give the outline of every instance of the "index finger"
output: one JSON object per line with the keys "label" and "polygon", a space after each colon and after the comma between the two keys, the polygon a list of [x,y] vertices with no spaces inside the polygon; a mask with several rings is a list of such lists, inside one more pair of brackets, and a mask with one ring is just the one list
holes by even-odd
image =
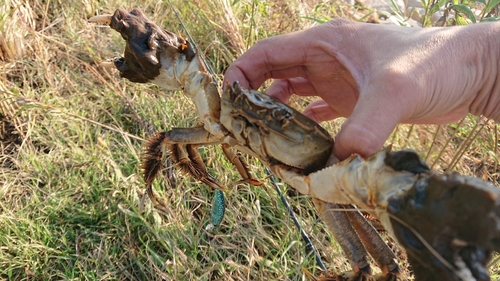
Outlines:
{"label": "index finger", "polygon": [[224,80],[224,85],[238,81],[245,88],[257,89],[267,80],[271,78],[279,78],[281,79],[306,76],[305,64],[314,57],[320,55],[318,49],[324,54],[324,43],[318,39],[317,35],[319,26],[308,30],[294,32],[264,39],[258,42],[239,58],[227,69]]}

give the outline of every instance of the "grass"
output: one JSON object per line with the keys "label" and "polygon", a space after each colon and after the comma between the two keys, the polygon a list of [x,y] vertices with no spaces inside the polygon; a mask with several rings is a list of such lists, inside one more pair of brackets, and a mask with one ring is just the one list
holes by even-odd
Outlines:
{"label": "grass", "polygon": [[[285,208],[271,188],[269,194],[260,188],[239,185],[226,193],[228,209],[221,227],[210,234],[203,229],[209,222],[212,191],[207,187],[187,177],[156,181],[154,189],[170,207],[163,211],[155,210],[147,200],[143,210],[139,210],[143,189],[139,166],[144,139],[155,130],[167,130],[172,127],[191,127],[199,122],[192,105],[181,93],[167,93],[152,85],[133,84],[119,78],[117,74],[97,66],[98,62],[121,53],[123,46],[121,38],[109,29],[88,24],[85,20],[97,13],[113,12],[118,7],[132,9],[134,4],[119,0],[109,1],[24,1],[10,0],[0,6],[0,31],[5,39],[0,45],[3,57],[0,61],[0,136],[2,152],[0,158],[0,279],[17,280],[302,280],[301,266],[317,273],[314,257],[306,253],[305,245]],[[311,20],[340,16],[364,20],[370,12],[336,3],[240,1],[199,1],[173,1],[198,45],[216,72],[220,75],[234,59],[260,38],[308,27],[317,23]],[[417,150],[437,171],[450,168],[498,182],[498,129],[496,124],[474,117],[467,117],[461,123],[447,126],[399,126],[389,141],[397,148],[410,147]],[[294,195],[288,197],[305,229],[322,255],[323,261],[334,271],[347,271],[350,267],[322,223],[318,222],[308,197]],[[144,1],[139,5],[153,21],[174,32],[186,35],[168,3]],[[200,150],[211,172],[226,184],[239,178],[217,147],[207,147]],[[249,160],[255,175],[263,180],[266,176],[259,161]],[[340,120],[325,125],[332,134],[339,130]],[[309,100],[292,100],[293,107],[303,108]]]}

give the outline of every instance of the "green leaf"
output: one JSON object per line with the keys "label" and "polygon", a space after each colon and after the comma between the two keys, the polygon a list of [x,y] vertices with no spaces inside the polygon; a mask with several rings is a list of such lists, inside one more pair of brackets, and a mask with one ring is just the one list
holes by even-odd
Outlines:
{"label": "green leaf", "polygon": [[449,0],[440,0],[439,2],[432,6],[432,7],[429,14],[432,15],[441,9],[448,1]]}
{"label": "green leaf", "polygon": [[310,20],[319,24],[322,24],[328,21],[326,20],[324,20],[316,18],[304,16],[299,18]]}
{"label": "green leaf", "polygon": [[438,7],[441,8],[450,0],[440,0],[437,4]]}
{"label": "green leaf", "polygon": [[485,5],[483,13],[485,15],[489,13],[492,9],[500,3],[500,0],[490,0],[486,3],[486,7]]}
{"label": "green leaf", "polygon": [[468,23],[465,17],[463,17],[457,14],[455,17],[455,19],[458,25],[468,25]]}
{"label": "green leaf", "polygon": [[[470,9],[470,8],[463,4],[454,4],[449,7],[450,9],[454,9],[457,13],[461,13],[466,15],[473,23],[476,23],[476,19],[474,14],[473,13]],[[457,20],[457,24],[459,21],[457,18]],[[462,25],[464,24],[460,24],[460,23],[458,24]]]}
{"label": "green leaf", "polygon": [[481,21],[484,22],[492,22],[499,21],[500,19],[500,17],[487,17],[489,18],[485,18]]}

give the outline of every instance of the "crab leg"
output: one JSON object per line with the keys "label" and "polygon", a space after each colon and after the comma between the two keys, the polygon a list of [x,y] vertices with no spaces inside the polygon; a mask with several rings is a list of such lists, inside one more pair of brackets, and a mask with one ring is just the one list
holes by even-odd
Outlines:
{"label": "crab leg", "polygon": [[354,204],[364,209],[376,209],[386,208],[388,199],[394,196],[400,196],[413,186],[418,176],[414,173],[407,171],[397,171],[384,162],[395,154],[390,152],[390,148],[386,148],[365,160],[358,155],[352,155],[344,161],[305,176],[292,169],[288,169],[281,166],[275,166],[274,171],[277,175],[300,192],[304,194],[308,194],[325,202],[335,202],[343,204]]}
{"label": "crab leg", "polygon": [[337,204],[329,203],[313,198],[313,202],[319,214],[336,240],[341,246],[350,263],[353,270],[356,275],[361,275],[370,276],[372,273],[368,259],[367,260],[368,254],[362,242],[356,233],[345,211],[339,210],[343,208]]}
{"label": "crab leg", "polygon": [[264,184],[264,183],[254,178],[251,174],[247,164],[246,163],[243,158],[239,154],[235,153],[234,152],[228,144],[222,144],[222,148],[223,152],[228,160],[236,167],[239,173],[243,179],[236,183],[248,183],[255,186],[260,186]]}
{"label": "crab leg", "polygon": [[353,205],[344,205],[325,202],[313,197],[313,202],[318,212],[334,236],[336,241],[339,243],[348,259],[351,263],[353,270],[353,280],[358,280],[355,278],[369,278],[372,274],[371,268],[367,258],[369,253],[381,269],[386,279],[384,280],[397,280],[400,269],[397,263],[397,258],[385,242],[380,236],[377,231]]}
{"label": "crab leg", "polygon": [[415,275],[415,280],[485,281],[490,279],[487,268],[492,252],[500,250],[500,189],[491,184],[478,179],[461,175],[457,173],[447,173],[441,174],[430,171],[415,152],[409,151],[392,152],[387,148],[365,160],[358,156],[353,156],[345,161],[306,176],[284,169],[276,169],[293,185],[323,200],[341,202],[354,201],[365,208],[372,208],[384,226],[406,250]]}
{"label": "crab leg", "polygon": [[[357,234],[358,234],[365,247],[382,271],[385,276],[398,276],[400,272],[400,269],[395,255],[378,233],[378,232],[368,220],[359,212],[354,205],[348,205],[350,211],[345,212]],[[346,208],[345,204],[343,208]]]}
{"label": "crab leg", "polygon": [[[149,139],[146,145],[146,156],[142,166],[144,172],[144,176],[149,196],[153,195],[151,187],[153,181],[162,166],[163,158],[170,154],[173,162],[177,164],[182,171],[192,176],[196,179],[216,189],[224,190],[225,188],[216,181],[207,171],[199,153],[196,148],[198,145],[217,144],[221,143],[221,140],[211,134],[202,127],[196,127],[194,128],[174,128],[167,132],[158,133],[156,136]],[[232,164],[236,166],[244,181],[256,185],[261,185],[262,183],[252,177],[246,163],[242,158],[235,154],[227,144],[222,144],[223,151]]]}

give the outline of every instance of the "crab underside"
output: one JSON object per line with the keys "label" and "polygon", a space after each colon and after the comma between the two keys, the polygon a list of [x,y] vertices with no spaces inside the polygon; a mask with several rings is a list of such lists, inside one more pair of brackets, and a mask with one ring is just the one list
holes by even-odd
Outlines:
{"label": "crab underside", "polygon": [[[120,72],[120,76],[139,83],[151,82],[169,90],[182,90],[194,103],[203,125],[195,128],[175,128],[149,139],[143,164],[145,181],[150,199],[156,202],[151,186],[157,173],[162,169],[162,158],[169,156],[186,173],[214,188],[224,190],[223,186],[208,173],[196,148],[201,145],[221,144],[226,157],[233,163],[246,182],[257,186],[263,183],[252,177],[247,165],[234,149],[258,158],[279,177],[301,193],[311,195],[318,212],[342,247],[354,270],[348,280],[373,280],[368,259],[370,254],[383,272],[379,280],[398,280],[400,270],[394,255],[372,226],[359,211],[338,211],[356,205],[363,209],[368,209],[406,250],[416,280],[490,280],[486,265],[500,245],[500,224],[499,189],[487,182],[455,173],[440,174],[429,170],[415,152],[382,150],[367,159],[354,155],[336,165],[325,167],[334,145],[330,134],[317,124],[294,109],[257,91],[243,89],[236,83],[227,86],[223,94],[207,72],[196,51],[188,41],[153,24],[138,8],[128,12],[119,8],[114,14],[93,17],[89,21],[107,24],[120,33],[126,42],[124,56],[108,61]],[[346,280],[336,275],[337,280]]]}

